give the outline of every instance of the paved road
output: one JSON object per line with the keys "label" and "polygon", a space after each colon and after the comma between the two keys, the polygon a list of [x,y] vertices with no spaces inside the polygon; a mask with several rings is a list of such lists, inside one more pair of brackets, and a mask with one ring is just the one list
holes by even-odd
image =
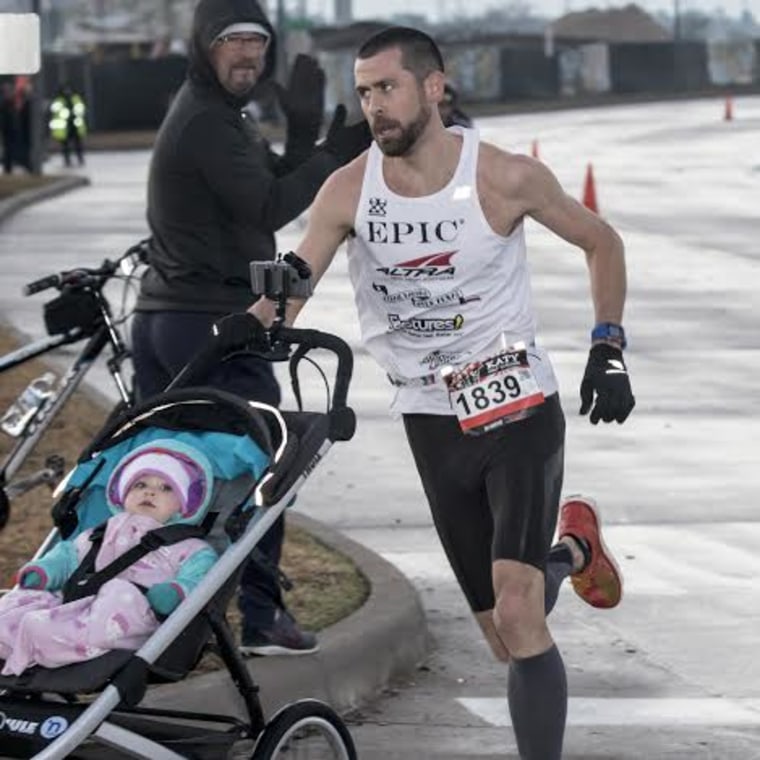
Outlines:
{"label": "paved road", "polygon": [[[757,498],[760,489],[757,372],[760,367],[757,240],[760,229],[760,97],[735,99],[733,122],[723,122],[723,101],[709,100],[491,118],[480,123],[485,138],[510,149],[527,152],[533,139],[568,191],[579,197],[588,161],[593,163],[601,213],[617,226],[627,242],[630,289],[625,323],[631,342],[628,357],[638,401],[633,417],[622,427],[594,428],[576,415],[577,388],[585,360],[591,314],[583,255],[533,224],[528,229],[541,336],[555,360],[568,418],[567,490],[593,493],[605,511],[609,541],[619,554],[627,579],[626,603],[611,613],[591,612],[566,588],[551,620],[568,668],[571,698],[567,758],[752,760],[760,757],[760,611]],[[504,668],[491,662],[439,550],[398,424],[387,418],[388,389],[367,356],[359,348],[352,399],[361,423],[352,444],[335,448],[299,501],[302,510],[339,528],[396,563],[415,583],[428,615],[437,650],[412,683],[400,684],[363,712],[353,729],[363,760],[440,760],[502,758],[515,748],[506,713]],[[24,300],[17,295],[24,280],[118,252],[144,233],[145,153],[91,155],[89,166],[94,185],[21,214],[2,227],[0,255],[4,260],[3,307],[7,316],[32,335],[41,332],[38,309],[43,297]],[[355,344],[357,337],[344,260],[341,256],[308,307],[310,323],[339,332]],[[283,251],[299,239],[294,224],[279,239]]]}
{"label": "paved road", "polygon": [[[757,501],[760,428],[756,375],[760,362],[757,235],[760,231],[760,98],[738,100],[738,120],[722,122],[722,102],[706,101],[488,119],[480,124],[485,138],[510,149],[527,152],[537,138],[540,156],[556,171],[567,190],[580,198],[587,162],[593,163],[601,212],[622,231],[628,247],[630,299],[625,322],[632,341],[628,354],[639,406],[626,426],[596,429],[577,416],[577,388],[586,354],[586,334],[591,321],[582,256],[536,226],[528,231],[542,335],[556,363],[569,419],[566,492],[583,491],[596,495],[610,524],[609,541],[619,552],[627,579],[626,604],[611,613],[592,612],[567,590],[551,621],[569,670],[571,698],[567,753],[576,758],[760,758],[760,661],[756,651],[760,629]],[[489,660],[436,543],[401,438],[380,415],[374,396],[354,398],[364,423],[360,445],[336,453],[336,474],[354,471],[356,481],[339,525],[406,571],[421,593],[438,650],[414,684],[382,699],[355,730],[364,758],[495,758],[514,748],[504,702],[505,672]],[[344,476],[325,480],[338,502],[345,496]],[[338,314],[319,309],[327,326],[351,319],[342,309]],[[346,282],[338,275],[325,282],[338,295]],[[376,381],[368,368],[359,389]],[[371,507],[356,514],[356,500]]]}

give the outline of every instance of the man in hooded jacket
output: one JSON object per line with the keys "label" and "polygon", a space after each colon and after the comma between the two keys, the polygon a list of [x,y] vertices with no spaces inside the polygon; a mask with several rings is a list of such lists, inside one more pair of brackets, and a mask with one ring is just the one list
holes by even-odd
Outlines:
{"label": "man in hooded jacket", "polygon": [[[147,215],[151,234],[148,269],[142,280],[132,330],[133,356],[139,395],[144,399],[161,391],[210,338],[212,324],[226,314],[245,311],[251,300],[249,262],[275,258],[275,232],[307,209],[326,177],[370,146],[371,138],[366,122],[345,126],[345,108],[339,105],[324,141],[315,147],[324,111],[324,74],[312,58],[299,55],[294,64],[287,88],[275,85],[287,121],[285,151],[281,157],[271,150],[245,109],[255,85],[271,79],[276,58],[276,33],[256,0],[200,0],[195,10],[187,78],[177,94],[157,136],[149,174]],[[316,650],[316,637],[300,630],[282,602],[277,576],[284,528],[281,517],[257,546],[266,559],[250,561],[242,576],[239,603],[243,616],[242,649],[253,654],[300,653]],[[206,383],[243,396],[275,405],[280,402],[280,391],[270,363],[248,356],[224,363]]]}

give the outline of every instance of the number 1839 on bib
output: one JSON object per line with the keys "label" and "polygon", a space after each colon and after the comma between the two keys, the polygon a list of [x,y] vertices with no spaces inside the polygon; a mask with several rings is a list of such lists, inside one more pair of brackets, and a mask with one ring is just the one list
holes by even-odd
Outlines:
{"label": "number 1839 on bib", "polygon": [[449,367],[443,369],[441,373],[448,389],[451,406],[456,413],[463,431],[469,434],[477,435],[523,418],[534,411],[536,407],[544,402],[544,396],[530,367],[525,348],[516,346],[492,356],[456,369]]}

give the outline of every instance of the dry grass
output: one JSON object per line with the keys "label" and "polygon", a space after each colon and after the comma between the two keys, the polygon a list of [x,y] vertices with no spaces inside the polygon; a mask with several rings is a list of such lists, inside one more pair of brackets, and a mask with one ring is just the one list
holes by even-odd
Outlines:
{"label": "dry grass", "polygon": [[[368,594],[368,582],[349,559],[325,546],[307,533],[289,526],[283,548],[282,569],[294,584],[293,590],[285,595],[287,604],[304,627],[313,630],[319,630],[335,622],[362,605]],[[7,587],[15,570],[29,558],[51,528],[50,508],[52,504],[49,491],[42,487],[17,499],[12,506],[11,517],[6,527],[0,534],[0,587]],[[82,391],[77,391],[59,416],[52,424],[19,474],[33,471],[40,467],[48,455],[54,453],[63,455],[69,468],[99,429],[106,417],[106,411],[88,399]],[[33,360],[2,375],[0,386],[0,416],[28,383],[48,368],[39,360]],[[16,345],[12,333],[0,328],[0,353],[4,353]],[[0,456],[5,457],[13,444],[13,440],[0,430]],[[234,604],[229,611],[235,629],[239,616]]]}
{"label": "dry grass", "polygon": [[35,189],[55,181],[59,177],[55,176],[20,174],[12,174],[10,175],[0,174],[0,201],[27,190]]}

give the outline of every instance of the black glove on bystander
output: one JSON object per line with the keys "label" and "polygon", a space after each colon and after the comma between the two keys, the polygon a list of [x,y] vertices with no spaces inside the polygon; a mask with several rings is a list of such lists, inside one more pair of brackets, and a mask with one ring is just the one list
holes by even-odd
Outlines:
{"label": "black glove on bystander", "polygon": [[621,349],[605,343],[597,343],[591,348],[580,389],[581,403],[580,414],[585,416],[591,409],[590,420],[591,424],[597,424],[600,419],[606,423],[615,420],[622,424],[635,406],[635,399],[632,392],[629,378]]}
{"label": "black glove on bystander", "polygon": [[363,119],[352,125],[345,125],[347,113],[344,104],[337,104],[333,118],[328,130],[326,137],[321,146],[323,150],[332,154],[340,161],[341,165],[348,163],[359,155],[371,145],[372,137],[367,121]]}
{"label": "black glove on bystander", "polygon": [[302,161],[311,153],[318,138],[323,119],[324,105],[325,73],[313,57],[303,54],[298,54],[291,69],[287,87],[274,83],[281,109],[286,119],[286,154],[297,154]]}

